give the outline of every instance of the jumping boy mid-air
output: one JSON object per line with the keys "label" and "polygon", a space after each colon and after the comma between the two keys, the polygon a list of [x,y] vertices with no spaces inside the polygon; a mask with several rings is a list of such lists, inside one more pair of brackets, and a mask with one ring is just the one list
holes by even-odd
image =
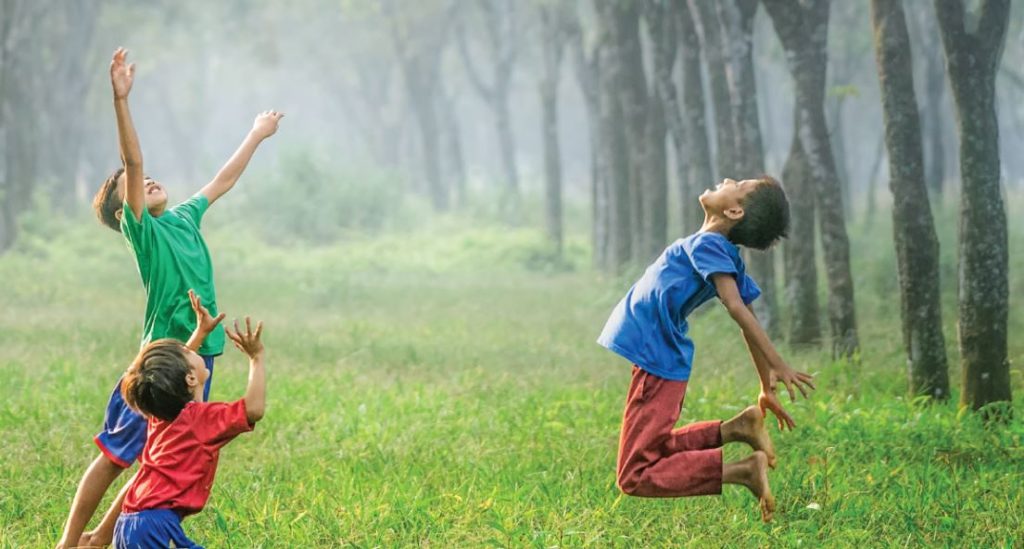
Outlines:
{"label": "jumping boy mid-air", "polygon": [[[769,176],[737,182],[727,178],[713,190],[706,190],[699,199],[706,216],[700,231],[672,243],[646,271],[614,309],[597,342],[634,363],[622,425],[618,455],[617,482],[624,494],[645,497],[673,497],[720,494],[723,483],[746,485],[759,500],[763,520],[770,521],[775,506],[767,478],[767,468],[775,466],[775,453],[762,419],[768,409],[776,416],[780,429],[796,427],[776,396],[775,383],[782,382],[794,399],[794,386],[806,397],[804,386],[813,389],[812,376],[792,370],[780,357],[749,306],[762,292],[747,274],[737,246],[764,250],[786,235],[789,221],[788,201],[780,184]],[[757,406],[751,406],[729,421],[704,421],[676,428],[693,361],[694,343],[688,336],[687,316],[701,304],[717,296],[740,328],[762,385]],[[731,463],[723,463],[721,446],[730,442],[745,442],[754,450],[750,457]]]}
{"label": "jumping boy mid-air", "polygon": [[[133,84],[135,66],[126,62],[126,50],[120,48],[114,53],[110,69],[122,164],[104,183],[94,198],[94,207],[101,222],[122,234],[133,252],[147,297],[142,344],[164,338],[186,341],[196,325],[187,297],[188,290],[193,289],[216,316],[217,308],[212,263],[200,226],[206,209],[234,186],[261,142],[275,133],[283,113],[268,111],[258,114],[250,131],[233,155],[210,182],[191,198],[171,208],[167,208],[167,195],[162,185],[144,174],[141,150],[128,107],[128,96]],[[86,545],[104,545],[110,542],[118,507],[113,506],[95,530],[83,536],[82,533],[106,491],[116,478],[136,460],[146,442],[146,420],[123,403],[120,379],[111,394],[105,415],[103,431],[94,439],[101,452],[90,465],[78,486],[58,548]],[[198,351],[212,375],[214,357],[222,353],[224,344],[224,329],[217,326]],[[209,396],[210,378],[203,387],[203,399]]]}

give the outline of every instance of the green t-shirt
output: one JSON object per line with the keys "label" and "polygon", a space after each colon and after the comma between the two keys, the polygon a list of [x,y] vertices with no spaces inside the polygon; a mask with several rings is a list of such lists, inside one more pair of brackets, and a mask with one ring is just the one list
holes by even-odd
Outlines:
{"label": "green t-shirt", "polygon": [[[154,217],[144,208],[138,222],[126,202],[120,224],[121,230],[135,256],[137,265],[147,296],[142,345],[157,339],[170,338],[186,342],[197,324],[187,293],[192,288],[201,299],[202,303],[214,317],[218,314],[211,259],[205,242],[199,230],[202,217],[210,203],[205,196],[198,194],[171,208],[159,217]],[[217,355],[223,352],[225,337],[222,326],[218,326],[206,339],[198,353],[202,355]]]}

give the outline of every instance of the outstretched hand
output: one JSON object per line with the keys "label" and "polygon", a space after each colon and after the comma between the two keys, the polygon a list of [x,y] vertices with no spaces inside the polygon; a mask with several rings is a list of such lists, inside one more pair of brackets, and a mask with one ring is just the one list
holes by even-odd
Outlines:
{"label": "outstretched hand", "polygon": [[774,386],[767,388],[763,387],[758,399],[758,405],[763,416],[766,417],[767,411],[771,411],[776,418],[780,431],[791,430],[796,427],[795,423],[791,416],[786,412],[779,400]]}
{"label": "outstretched hand", "polygon": [[[808,390],[816,390],[813,381],[813,376],[803,372],[796,371],[787,365],[783,365],[782,369],[778,369],[773,370],[772,374],[775,381],[780,382],[786,387],[792,402],[796,401],[794,387],[798,390],[804,398],[808,397]],[[774,382],[772,388],[774,391]]]}
{"label": "outstretched hand", "polygon": [[212,332],[221,321],[225,318],[226,314],[222,312],[215,317],[213,317],[207,308],[202,305],[200,298],[191,288],[188,293],[191,305],[196,314],[197,325],[197,329],[207,334]]}
{"label": "outstretched hand", "polygon": [[269,137],[277,131],[279,121],[285,114],[271,109],[270,111],[265,111],[257,115],[253,124],[252,133],[262,139]]}
{"label": "outstretched hand", "polygon": [[110,75],[115,99],[122,99],[127,98],[132,86],[135,72],[135,63],[127,64],[126,59],[127,49],[120,47],[114,52],[110,67]]}
{"label": "outstretched hand", "polygon": [[263,326],[262,320],[257,323],[255,331],[253,330],[250,318],[245,316],[245,330],[243,333],[239,328],[238,321],[234,321],[234,331],[225,327],[225,332],[237,348],[245,354],[251,359],[255,359],[264,352],[264,348],[261,337]]}

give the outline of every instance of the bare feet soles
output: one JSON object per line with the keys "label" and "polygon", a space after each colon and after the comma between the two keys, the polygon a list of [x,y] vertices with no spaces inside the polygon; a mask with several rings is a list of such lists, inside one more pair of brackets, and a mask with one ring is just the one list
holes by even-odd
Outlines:
{"label": "bare feet soles", "polygon": [[777,462],[774,447],[764,423],[764,419],[758,406],[750,406],[727,422],[723,426],[728,432],[729,440],[723,435],[723,442],[734,440],[746,443],[755,451],[762,451],[767,457],[769,467],[775,468]]}
{"label": "bare feet soles", "polygon": [[746,476],[740,483],[746,485],[758,499],[763,522],[771,522],[775,508],[775,500],[771,492],[767,474],[768,468],[768,457],[763,451],[755,451],[752,455],[738,462],[738,466],[743,464]]}

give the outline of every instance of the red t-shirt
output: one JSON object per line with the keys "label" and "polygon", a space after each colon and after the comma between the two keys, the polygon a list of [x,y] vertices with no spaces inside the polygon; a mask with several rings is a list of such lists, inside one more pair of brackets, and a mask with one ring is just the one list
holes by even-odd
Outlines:
{"label": "red t-shirt", "polygon": [[219,402],[210,403],[189,402],[173,422],[150,418],[148,424],[147,441],[141,457],[141,467],[134,482],[125,497],[122,511],[127,513],[150,509],[173,509],[182,516],[199,512],[208,501],[216,470],[220,448],[243,432],[251,431],[253,427],[247,420],[244,399],[229,403]]}

